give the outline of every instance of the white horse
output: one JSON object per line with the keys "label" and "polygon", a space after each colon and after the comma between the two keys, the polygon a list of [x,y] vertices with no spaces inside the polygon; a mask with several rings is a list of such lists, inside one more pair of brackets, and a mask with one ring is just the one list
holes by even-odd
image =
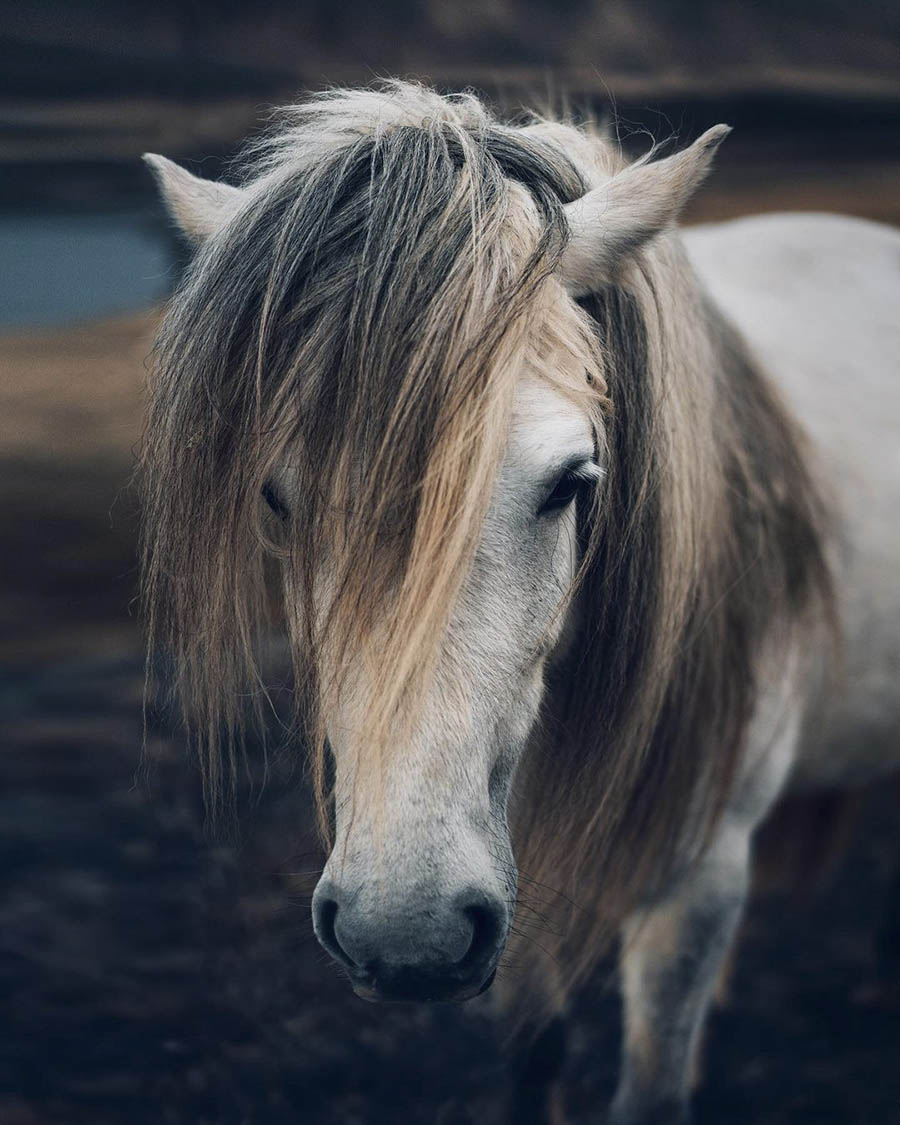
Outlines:
{"label": "white horse", "polygon": [[[506,1002],[541,1025],[564,1012],[565,999],[618,932],[626,1023],[621,1075],[611,1114],[620,1125],[686,1119],[701,1027],[744,906],[753,834],[780,794],[795,788],[860,783],[900,766],[900,588],[900,384],[900,233],[871,223],[821,215],[774,215],[678,232],[675,222],[728,130],[720,125],[678,154],[627,165],[611,141],[590,130],[543,119],[515,127],[498,122],[479,101],[396,82],[376,91],[336,91],[293,108],[277,133],[249,151],[241,187],[204,182],[161,157],[148,156],[171,214],[199,251],[161,331],[144,453],[146,484],[145,585],[152,635],[173,644],[187,719],[196,735],[213,800],[225,789],[239,758],[243,699],[263,699],[254,649],[267,556],[281,560],[283,612],[295,660],[298,707],[332,851],[313,899],[315,933],[367,999],[467,999],[489,988],[514,926],[517,972],[500,975]],[[547,927],[553,960],[526,940],[538,898]]]}

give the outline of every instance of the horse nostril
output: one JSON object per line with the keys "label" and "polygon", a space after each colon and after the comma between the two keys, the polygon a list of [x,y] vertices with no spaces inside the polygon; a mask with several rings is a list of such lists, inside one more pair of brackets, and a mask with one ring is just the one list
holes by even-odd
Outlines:
{"label": "horse nostril", "polygon": [[397,904],[389,911],[385,903],[359,903],[360,892],[347,894],[331,881],[318,886],[313,899],[313,919],[316,936],[326,951],[347,969],[355,991],[365,999],[422,1000],[443,1000],[467,998],[488,987],[505,939],[508,919],[505,902],[482,889],[468,888],[451,899],[433,900],[423,907],[416,903]]}
{"label": "horse nostril", "polygon": [[463,906],[463,911],[472,926],[472,938],[468,949],[458,965],[458,969],[475,974],[490,963],[495,957],[503,936],[505,925],[505,912],[501,904],[479,895],[479,901]]}
{"label": "horse nostril", "polygon": [[336,922],[338,911],[338,904],[334,899],[324,896],[315,900],[313,905],[314,927],[318,939],[324,948],[337,960],[349,968],[356,968],[355,963],[342,947],[336,933]]}

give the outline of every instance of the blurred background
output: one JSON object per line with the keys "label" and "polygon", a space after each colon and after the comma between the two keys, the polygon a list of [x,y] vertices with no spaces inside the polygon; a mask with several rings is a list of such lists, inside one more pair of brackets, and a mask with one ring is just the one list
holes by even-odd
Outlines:
{"label": "blurred background", "polygon": [[[505,110],[568,100],[599,115],[615,112],[627,147],[676,132],[686,140],[721,119],[736,127],[689,219],[718,219],[764,210],[830,210],[900,224],[900,6],[893,0],[321,0],[159,0],[152,4],[112,0],[0,3],[0,853],[0,1121],[2,1125],[291,1122],[499,1122],[504,1068],[485,1016],[462,1009],[374,1008],[355,1000],[313,941],[307,904],[320,865],[300,770],[277,761],[265,790],[253,784],[243,796],[240,843],[213,843],[204,835],[198,778],[171,723],[149,716],[150,780],[138,779],[142,737],[142,638],[134,610],[136,507],[129,481],[140,424],[145,367],[161,306],[185,261],[138,156],[147,150],[165,153],[205,176],[217,176],[242,139],[264,126],[271,107],[328,84],[358,84],[386,75],[417,77],[449,90],[472,85]],[[900,1122],[900,1005],[890,976],[892,884],[897,860],[896,793],[858,796],[863,812],[826,891],[804,903],[758,895],[745,927],[730,1004],[712,1021],[698,1122]],[[568,1100],[572,1122],[595,1121],[616,1077],[617,1001],[604,971],[577,1004]],[[811,815],[830,818],[828,795]]]}

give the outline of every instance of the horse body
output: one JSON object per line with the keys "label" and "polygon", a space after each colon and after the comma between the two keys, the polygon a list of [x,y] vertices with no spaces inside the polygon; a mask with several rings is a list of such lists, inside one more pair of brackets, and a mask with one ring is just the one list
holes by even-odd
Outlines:
{"label": "horse body", "polygon": [[[173,216],[201,248],[163,331],[144,455],[149,478],[144,573],[152,632],[168,631],[212,786],[237,768],[237,736],[217,733],[240,725],[236,701],[260,678],[252,650],[266,553],[281,560],[299,703],[334,844],[313,902],[316,933],[365,998],[467,998],[489,987],[516,915],[519,977],[504,980],[505,993],[541,1020],[563,1011],[566,997],[620,932],[626,1035],[613,1119],[625,1125],[685,1118],[702,1023],[744,906],[754,831],[785,787],[855,781],[898,766],[896,678],[900,641],[895,434],[898,235],[849,220],[781,216],[675,233],[674,222],[728,130],[718,126],[677,156],[627,166],[605,138],[555,122],[502,126],[471,96],[452,100],[401,82],[379,92],[338,92],[298,110],[242,188],[212,188],[158,157],[151,160]],[[828,660],[833,616],[846,637],[845,690]],[[525,942],[534,913],[528,888],[540,888],[541,944]],[[324,788],[326,736],[336,778],[330,799]]]}
{"label": "horse body", "polygon": [[864,783],[896,769],[900,761],[900,581],[900,441],[900,394],[895,377],[900,341],[900,235],[894,229],[856,219],[827,215],[774,215],[683,231],[684,243],[703,284],[744,335],[812,443],[812,461],[832,497],[836,524],[834,556],[842,648],[842,667],[838,681],[821,677],[807,689],[803,733],[798,742],[790,784],[799,787]]}
{"label": "horse body", "polygon": [[895,520],[900,507],[900,401],[893,379],[900,340],[900,234],[889,228],[838,216],[774,215],[685,230],[681,237],[700,283],[739,331],[811,441],[807,454],[824,486],[833,520],[828,551],[835,576],[841,648],[840,671],[828,670],[829,637],[814,623],[761,649],[760,690],[739,773],[715,833],[702,859],[646,908],[635,911],[623,928],[622,980],[626,1001],[626,1042],[622,1077],[613,1110],[613,1121],[682,1120],[693,1077],[699,1030],[736,930],[748,886],[754,832],[783,792],[868,783],[900,766],[900,697],[896,689],[900,661],[900,543]]}

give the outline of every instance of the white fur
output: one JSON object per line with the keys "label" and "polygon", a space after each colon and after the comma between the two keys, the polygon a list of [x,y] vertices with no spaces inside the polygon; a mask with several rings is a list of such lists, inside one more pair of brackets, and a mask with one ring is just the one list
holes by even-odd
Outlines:
{"label": "white fur", "polygon": [[573,578],[578,557],[573,510],[552,518],[535,515],[548,477],[570,460],[594,456],[592,426],[581,408],[545,382],[525,376],[517,391],[507,453],[473,566],[450,623],[436,673],[410,741],[393,755],[379,796],[388,833],[379,833],[374,793],[360,794],[354,784],[356,755],[364,749],[368,676],[360,665],[339,714],[332,717],[328,732],[337,767],[336,841],[322,880],[372,900],[370,911],[408,911],[410,898],[421,899],[426,871],[428,895],[448,897],[467,885],[485,886],[511,903],[514,896],[513,860],[505,838],[505,790],[497,806],[490,801],[490,772],[506,758],[510,775],[530,733],[542,697],[544,661],[560,635],[565,616],[556,612]]}
{"label": "white fur", "polygon": [[803,214],[751,218],[684,232],[684,242],[702,281],[741,330],[781,390],[791,410],[811,439],[818,468],[839,509],[841,528],[835,563],[845,650],[844,677],[838,684],[815,684],[806,705],[806,720],[792,779],[795,785],[862,783],[900,765],[900,372],[900,231],[849,217]]}
{"label": "white fur", "polygon": [[622,972],[626,1030],[621,1076],[611,1115],[612,1125],[639,1125],[663,1105],[685,1109],[698,1062],[700,1031],[737,928],[748,887],[752,835],[784,788],[852,784],[871,780],[900,766],[900,448],[900,385],[897,378],[900,349],[900,232],[856,219],[819,215],[776,215],[684,231],[684,243],[701,281],[745,336],[812,440],[814,459],[839,511],[839,539],[834,551],[840,615],[846,649],[844,676],[837,684],[822,674],[826,655],[813,647],[777,644],[760,664],[768,672],[750,730],[742,773],[710,847],[661,897],[627,920],[623,934]]}

